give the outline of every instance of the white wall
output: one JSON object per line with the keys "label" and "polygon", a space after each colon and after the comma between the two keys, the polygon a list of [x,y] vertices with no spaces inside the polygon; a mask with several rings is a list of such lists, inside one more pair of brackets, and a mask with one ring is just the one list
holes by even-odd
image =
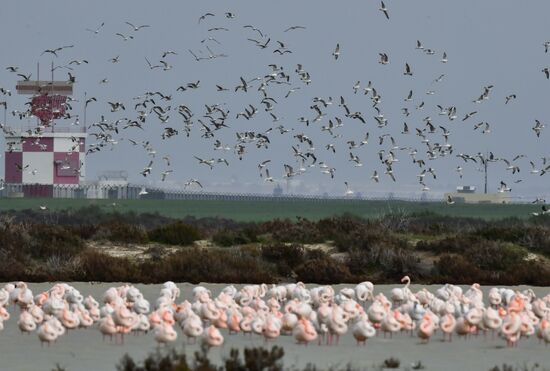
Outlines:
{"label": "white wall", "polygon": [[[73,146],[79,142],[77,142],[73,143],[70,137],[55,137],[54,140],[54,152],[69,152],[71,151]],[[79,145],[75,150],[75,152],[79,152]]]}
{"label": "white wall", "polygon": [[[23,171],[23,177],[22,179],[23,183],[53,184],[53,169],[54,167],[53,152],[23,152],[23,167],[29,165],[28,168]],[[36,170],[36,174],[32,174],[32,170]]]}

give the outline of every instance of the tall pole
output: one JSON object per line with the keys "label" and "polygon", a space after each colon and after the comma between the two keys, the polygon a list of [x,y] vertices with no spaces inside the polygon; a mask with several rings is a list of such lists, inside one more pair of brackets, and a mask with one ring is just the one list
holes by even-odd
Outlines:
{"label": "tall pole", "polygon": [[485,159],[484,168],[484,193],[487,194],[488,192],[487,188],[488,184],[488,158]]}
{"label": "tall pole", "polygon": [[84,128],[87,128],[86,113],[87,106],[86,104],[87,96],[87,92],[84,92],[84,107],[83,114],[84,114],[83,118],[84,124]]}

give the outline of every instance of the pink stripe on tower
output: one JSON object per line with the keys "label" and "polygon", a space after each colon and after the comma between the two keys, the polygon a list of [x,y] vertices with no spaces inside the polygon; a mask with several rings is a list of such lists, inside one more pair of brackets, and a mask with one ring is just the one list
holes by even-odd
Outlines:
{"label": "pink stripe on tower", "polygon": [[16,165],[22,166],[22,152],[5,152],[5,183],[22,183],[22,171]]}
{"label": "pink stripe on tower", "polygon": [[22,148],[24,152],[52,152],[53,148],[54,138],[49,137],[35,138],[29,137],[25,137],[27,138],[23,138],[23,143]]}
{"label": "pink stripe on tower", "polygon": [[54,173],[53,176],[54,184],[79,184],[79,175],[77,171],[79,168],[79,156],[78,152],[69,153],[63,152],[54,152],[54,165],[53,169]]}

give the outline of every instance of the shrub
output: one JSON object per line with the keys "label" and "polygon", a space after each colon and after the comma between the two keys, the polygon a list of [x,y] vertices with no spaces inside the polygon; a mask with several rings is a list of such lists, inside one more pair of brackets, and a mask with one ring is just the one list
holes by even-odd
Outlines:
{"label": "shrub", "polygon": [[228,247],[242,245],[251,243],[257,241],[257,237],[253,231],[249,229],[233,230],[228,229],[224,229],[219,231],[213,235],[212,240],[215,243],[219,246]]}
{"label": "shrub", "polygon": [[294,268],[303,262],[306,254],[303,246],[299,244],[293,244],[276,243],[272,244],[268,244],[261,247],[262,258],[269,262],[271,262],[275,264],[278,274],[285,277],[291,276]]}
{"label": "shrub", "polygon": [[507,243],[501,243],[490,241],[484,241],[469,247],[468,247],[464,253],[465,258],[474,264],[479,268],[485,270],[508,270],[515,266],[522,264],[527,253],[523,248]]}
{"label": "shrub", "polygon": [[42,259],[54,255],[61,257],[70,257],[76,255],[84,249],[84,245],[81,239],[71,231],[62,226],[48,225],[34,225],[29,231],[31,239],[27,247],[29,254],[33,257]]}
{"label": "shrub", "polygon": [[182,250],[167,257],[151,270],[155,274],[154,279],[157,283],[168,280],[181,281],[196,283],[202,282],[247,283],[274,282],[275,277],[270,266],[257,257],[252,255],[247,251],[242,249],[232,250],[207,249],[191,248]]}
{"label": "shrub", "polygon": [[292,244],[276,243],[272,244],[264,245],[261,247],[262,257],[268,261],[277,263],[284,262],[291,267],[295,267],[303,262],[305,255],[305,250],[302,244]]}
{"label": "shrub", "polygon": [[148,232],[148,238],[152,241],[174,245],[178,245],[183,246],[192,244],[195,241],[201,239],[201,234],[196,228],[181,222],[178,222],[156,228]]}
{"label": "shrub", "polygon": [[224,367],[217,367],[211,363],[208,356],[209,348],[203,344],[200,351],[195,352],[194,359],[191,363],[187,361],[185,351],[177,352],[173,349],[166,351],[157,350],[156,353],[149,354],[143,362],[142,366],[137,364],[128,354],[124,355],[116,368],[120,371],[215,371],[225,370],[230,371],[283,371],[283,366],[282,360],[284,356],[284,351],[282,347],[274,346],[269,350],[261,347],[244,349],[244,357],[241,357],[238,349],[232,348],[229,352],[229,356],[224,359]]}
{"label": "shrub", "polygon": [[334,284],[348,282],[353,278],[347,266],[345,264],[328,257],[326,258],[321,258],[309,260],[297,267],[295,272],[299,281],[321,284]]}
{"label": "shrub", "polygon": [[401,362],[400,361],[398,358],[391,357],[389,358],[384,360],[383,364],[382,365],[383,368],[389,368],[393,369],[395,368],[399,368]]}
{"label": "shrub", "polygon": [[325,238],[318,228],[318,224],[303,218],[298,218],[298,222],[293,222],[288,219],[283,220],[277,219],[267,222],[262,223],[258,228],[259,230],[259,234],[270,233],[274,241],[283,242],[308,243],[320,243],[325,241]]}
{"label": "shrub", "polygon": [[484,276],[480,269],[468,261],[462,256],[458,255],[444,254],[438,260],[435,265],[435,269],[437,276],[437,281],[442,282],[452,282],[458,284],[470,284],[473,282],[482,282],[484,277]]}
{"label": "shrub", "polygon": [[[141,270],[136,267],[136,264],[125,258],[116,258],[94,250],[89,249],[80,254],[81,268],[82,274],[85,278],[86,281],[99,281],[104,282],[127,281],[140,281],[142,277]],[[75,280],[80,280],[80,277],[75,277]],[[144,281],[144,283],[149,283],[148,281]]]}
{"label": "shrub", "polygon": [[472,236],[454,236],[452,237],[446,237],[446,238],[434,241],[420,241],[416,244],[416,248],[420,250],[425,250],[440,254],[445,253],[456,253],[460,254],[465,252],[469,247],[474,246],[478,246],[486,242],[482,239],[478,237]]}
{"label": "shrub", "polygon": [[129,224],[121,222],[114,222],[108,223],[101,224],[95,234],[93,235],[93,239],[100,240],[107,240],[112,242],[133,243],[147,243],[149,239],[146,230],[142,226]]}

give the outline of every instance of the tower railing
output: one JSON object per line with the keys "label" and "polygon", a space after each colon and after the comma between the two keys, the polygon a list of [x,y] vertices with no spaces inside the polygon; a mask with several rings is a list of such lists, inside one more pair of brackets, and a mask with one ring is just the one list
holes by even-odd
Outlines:
{"label": "tower railing", "polygon": [[[41,129],[40,133],[86,133],[87,131],[84,125],[80,126],[72,125],[53,125]],[[37,127],[36,125],[27,125],[18,127],[4,126],[4,132],[9,134],[12,133],[16,135],[29,135],[29,131],[31,133],[30,136],[38,136],[41,134],[35,134]]]}

